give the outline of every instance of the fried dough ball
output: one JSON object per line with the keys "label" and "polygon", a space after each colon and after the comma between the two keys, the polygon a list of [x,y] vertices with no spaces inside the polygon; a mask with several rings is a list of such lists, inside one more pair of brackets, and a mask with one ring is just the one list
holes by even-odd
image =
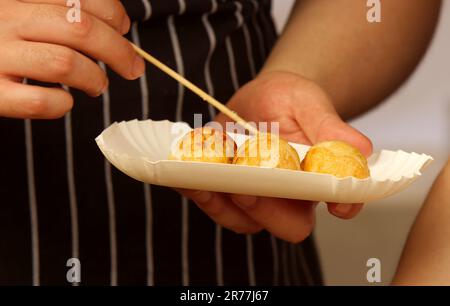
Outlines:
{"label": "fried dough ball", "polygon": [[301,170],[301,166],[300,159],[296,150],[286,141],[271,134],[258,133],[258,135],[248,139],[239,148],[233,161],[233,163],[238,165],[259,166],[297,170]]}
{"label": "fried dough ball", "polygon": [[347,143],[340,141],[329,141],[320,143],[310,148],[302,162],[302,167],[304,171],[328,174],[331,174],[339,178],[351,176],[362,179],[369,177],[370,173],[366,158],[362,154],[358,149]]}
{"label": "fried dough ball", "polygon": [[220,163],[231,164],[237,148],[236,144],[232,138],[222,131],[208,127],[201,127],[193,130],[186,134],[177,144],[175,148],[171,153],[169,157],[170,160],[175,160],[201,162]]}

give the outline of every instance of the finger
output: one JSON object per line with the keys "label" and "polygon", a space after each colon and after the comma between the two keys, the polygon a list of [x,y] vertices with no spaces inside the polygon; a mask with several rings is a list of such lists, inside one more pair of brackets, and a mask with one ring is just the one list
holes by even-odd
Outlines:
{"label": "finger", "polygon": [[206,213],[211,219],[222,226],[238,233],[256,233],[263,229],[262,227],[249,217],[232,203],[228,195],[213,192],[189,190],[176,190],[188,198],[192,199],[202,211]]}
{"label": "finger", "polygon": [[331,140],[341,140],[353,145],[357,148],[367,157],[372,154],[373,148],[371,141],[367,137],[357,130],[348,124],[343,121],[336,115],[330,115],[324,118],[317,131],[316,142]]}
{"label": "finger", "polygon": [[0,73],[7,75],[13,75],[37,80],[45,82],[62,83],[68,86],[79,89],[93,96],[98,96],[106,89],[108,82],[104,71],[98,65],[88,58],[81,54],[71,49],[62,46],[43,43],[31,42],[17,41],[9,44],[7,48],[0,47],[2,55],[0,58]]}
{"label": "finger", "polygon": [[333,203],[327,203],[328,211],[335,216],[342,219],[351,219],[355,217],[362,209],[363,208],[363,204],[345,204]]}
{"label": "finger", "polygon": [[[124,7],[120,1],[114,0],[80,0],[80,9],[100,19],[118,31],[123,34],[127,33],[129,31],[131,22],[128,16]],[[67,13],[70,8],[73,8],[67,6],[67,0],[20,0],[21,2],[39,4],[47,4],[63,6],[66,10]]]}
{"label": "finger", "polygon": [[314,92],[314,101],[311,101],[310,93],[306,90],[297,94],[296,99],[296,106],[293,110],[296,120],[305,134],[312,143],[316,143],[329,140],[340,140],[351,144],[358,148],[364,155],[369,156],[372,152],[372,143],[367,137],[343,121],[336,112],[328,96],[321,91],[318,87],[311,82],[309,91]]}
{"label": "finger", "polygon": [[0,116],[4,117],[26,119],[55,119],[63,116],[73,107],[73,100],[71,95],[62,89],[58,88],[47,88],[17,83],[8,80],[2,79],[0,81]]}
{"label": "finger", "polygon": [[274,235],[282,239],[293,243],[297,243],[302,241],[308,237],[312,231],[315,221],[315,204],[311,202],[290,200],[288,199],[266,198],[238,195],[232,195],[231,197],[234,203],[256,222],[261,225]]}
{"label": "finger", "polygon": [[19,22],[21,23],[17,35],[25,40],[35,41],[63,45],[77,50],[109,65],[112,69],[125,78],[130,79],[135,79],[141,76],[145,70],[145,64],[143,60],[134,50],[128,40],[123,37],[113,29],[103,22],[88,13],[81,12],[81,22],[69,23],[66,19],[66,8],[60,6],[35,4],[26,4],[26,6],[33,6],[33,9],[26,8],[22,7],[19,13]]}
{"label": "finger", "polygon": [[308,138],[314,143],[331,140],[341,140],[353,145],[361,151],[365,156],[369,156],[372,152],[372,143],[367,137],[340,119],[340,118],[335,112],[323,109],[323,110],[318,107],[318,109],[314,111],[308,110],[302,113],[301,118],[297,116],[297,120],[300,126],[305,132]]}

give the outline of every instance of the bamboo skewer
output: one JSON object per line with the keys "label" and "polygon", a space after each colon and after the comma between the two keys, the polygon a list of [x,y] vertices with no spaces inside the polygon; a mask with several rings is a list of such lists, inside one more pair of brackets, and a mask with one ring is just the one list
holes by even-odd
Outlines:
{"label": "bamboo skewer", "polygon": [[146,60],[170,76],[190,90],[207,102],[229,117],[243,127],[256,135],[258,134],[258,130],[247,122],[236,113],[224,105],[195,85],[191,82],[186,79],[175,71],[164,64],[154,57],[143,50],[134,44],[132,42],[131,44],[137,53]]}

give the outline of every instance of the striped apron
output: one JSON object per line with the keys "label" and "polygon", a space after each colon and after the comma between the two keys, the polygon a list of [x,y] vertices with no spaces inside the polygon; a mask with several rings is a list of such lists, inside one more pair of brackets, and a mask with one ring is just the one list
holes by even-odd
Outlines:
{"label": "striped apron", "polygon": [[[296,245],[277,240],[267,232],[251,235],[236,234],[215,224],[192,203],[168,188],[143,184],[124,175],[105,161],[93,139],[114,121],[142,119],[185,121],[193,125],[194,113],[200,113],[208,120],[215,116],[215,110],[167,76],[152,66],[148,66],[146,75],[135,81],[126,81],[100,63],[106,70],[110,80],[110,88],[102,97],[91,98],[77,90],[69,89],[75,100],[74,109],[62,119],[44,121],[17,120],[0,118],[0,228],[0,284],[49,285],[70,285],[66,279],[68,258],[79,258],[81,265],[81,285],[280,285],[321,284],[320,271],[312,238]],[[225,103],[237,89],[252,79],[262,66],[277,37],[270,13],[270,0],[245,0],[235,1],[201,0],[122,0],[133,22],[128,38]]]}

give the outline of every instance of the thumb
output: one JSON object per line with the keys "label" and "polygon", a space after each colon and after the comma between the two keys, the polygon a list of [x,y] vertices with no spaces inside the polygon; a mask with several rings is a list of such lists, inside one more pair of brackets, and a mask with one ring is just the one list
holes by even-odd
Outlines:
{"label": "thumb", "polygon": [[293,110],[295,119],[300,127],[304,132],[307,138],[314,144],[323,141],[338,140],[346,142],[358,148],[366,157],[372,154],[372,143],[366,136],[342,120],[338,114],[329,96],[319,88],[313,86],[309,91],[301,91],[302,96],[297,98],[296,106]]}
{"label": "thumb", "polygon": [[331,140],[340,140],[348,143],[354,146],[360,150],[362,154],[367,157],[371,155],[373,150],[373,146],[371,141],[366,136],[350,125],[342,120],[337,114],[326,117],[321,123],[318,127],[314,143],[319,142]]}
{"label": "thumb", "polygon": [[366,136],[342,120],[336,112],[329,101],[322,101],[318,100],[314,105],[308,104],[304,107],[300,107],[295,114],[296,120],[310,141],[314,144],[324,141],[339,140],[349,143],[359,149],[366,157],[372,154],[372,143]]}

